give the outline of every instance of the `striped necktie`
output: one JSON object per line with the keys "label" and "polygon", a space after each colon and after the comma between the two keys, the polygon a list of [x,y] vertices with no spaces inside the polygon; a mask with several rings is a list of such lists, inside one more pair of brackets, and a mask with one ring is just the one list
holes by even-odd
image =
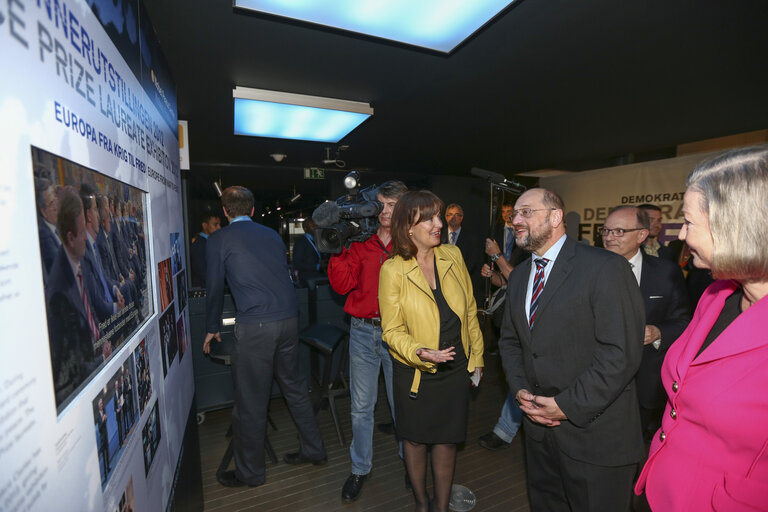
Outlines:
{"label": "striped necktie", "polygon": [[450,233],[450,244],[452,245],[456,245],[457,232],[455,231],[454,231]]}
{"label": "striped necktie", "polygon": [[544,287],[544,270],[549,260],[542,258],[537,258],[533,261],[536,265],[536,271],[533,284],[529,316],[529,324],[531,329],[533,328],[538,305],[539,298]]}

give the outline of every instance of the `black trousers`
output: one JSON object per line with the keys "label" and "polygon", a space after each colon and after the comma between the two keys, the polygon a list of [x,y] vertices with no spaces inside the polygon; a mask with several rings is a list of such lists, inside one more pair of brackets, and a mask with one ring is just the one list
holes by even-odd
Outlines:
{"label": "black trousers", "polygon": [[528,493],[531,512],[628,512],[630,508],[633,482],[637,469],[637,464],[613,467],[596,465],[570,458],[560,450],[552,430],[548,430],[542,441],[534,441],[529,435],[525,438],[528,484]]}
{"label": "black trousers", "polygon": [[234,389],[233,428],[233,445],[237,479],[255,486],[265,481],[265,466],[264,449],[268,404],[270,398],[273,378],[277,381],[298,430],[300,441],[300,453],[311,459],[320,459],[326,456],[324,447],[304,378],[299,366],[298,353],[298,317],[268,323],[252,324],[236,323],[235,328],[235,346],[231,359]]}

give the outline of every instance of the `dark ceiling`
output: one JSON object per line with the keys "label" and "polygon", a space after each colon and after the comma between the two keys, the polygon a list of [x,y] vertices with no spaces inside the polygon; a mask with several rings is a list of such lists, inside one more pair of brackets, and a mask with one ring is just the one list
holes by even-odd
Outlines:
{"label": "dark ceiling", "polygon": [[329,144],[234,136],[232,90],[234,85],[370,102],[376,114],[339,143],[351,146],[340,155],[349,168],[366,168],[379,172],[467,175],[476,166],[508,175],[541,168],[582,169],[608,165],[620,160],[673,156],[676,144],[754,130],[768,128],[768,0],[520,0],[448,56],[376,39],[235,9],[225,0],[151,0],[146,5],[177,85],[179,118],[189,120],[191,165],[212,167],[221,164],[275,167],[268,154],[288,153],[284,165],[295,168],[320,165]]}

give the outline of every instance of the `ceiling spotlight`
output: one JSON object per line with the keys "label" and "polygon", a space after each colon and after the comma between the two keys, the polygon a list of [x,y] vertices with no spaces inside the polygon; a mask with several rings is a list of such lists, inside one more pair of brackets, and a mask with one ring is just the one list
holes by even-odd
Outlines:
{"label": "ceiling spotlight", "polygon": [[293,204],[301,198],[301,194],[300,193],[296,193],[293,197],[290,198],[289,203]]}
{"label": "ceiling spotlight", "polygon": [[220,183],[216,181],[214,181],[213,184],[213,186],[219,198],[220,197],[222,196],[222,191]]}
{"label": "ceiling spotlight", "polygon": [[286,154],[282,153],[272,153],[274,154],[270,154],[270,156],[275,162],[279,163],[283,161],[287,156]]}
{"label": "ceiling spotlight", "polygon": [[353,190],[359,186],[360,179],[359,175],[357,171],[350,171],[345,177],[343,182],[345,187],[349,190]]}

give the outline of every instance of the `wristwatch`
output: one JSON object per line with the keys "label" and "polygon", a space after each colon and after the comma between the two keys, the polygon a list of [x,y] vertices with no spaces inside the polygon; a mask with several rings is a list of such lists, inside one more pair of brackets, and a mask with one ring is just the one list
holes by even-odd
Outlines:
{"label": "wristwatch", "polygon": [[503,255],[500,253],[496,253],[490,257],[490,261],[494,263]]}

